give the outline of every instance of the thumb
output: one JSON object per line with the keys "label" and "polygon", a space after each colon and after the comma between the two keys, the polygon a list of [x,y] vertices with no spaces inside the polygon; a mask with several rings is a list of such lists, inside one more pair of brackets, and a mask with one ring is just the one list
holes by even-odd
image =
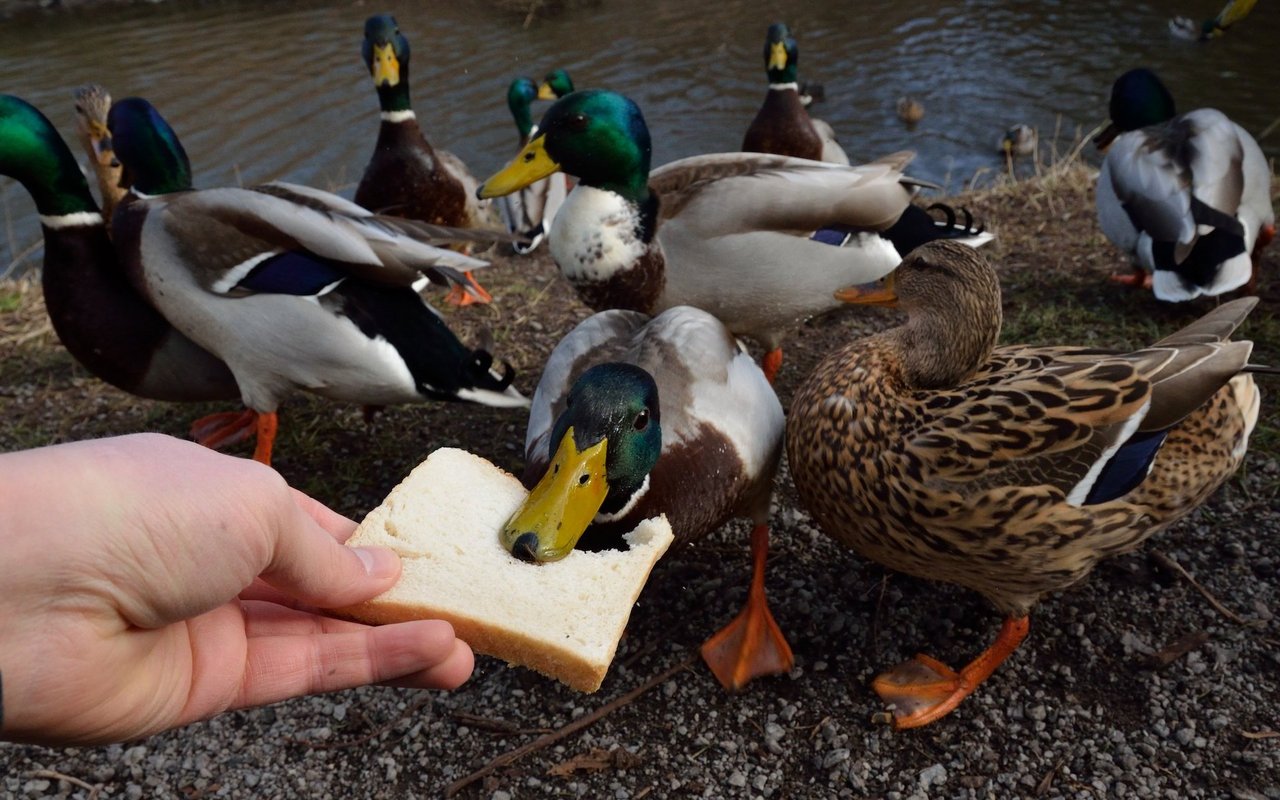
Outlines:
{"label": "thumb", "polygon": [[401,558],[392,550],[383,546],[349,547],[341,544],[309,515],[294,505],[294,520],[285,522],[276,529],[270,560],[260,577],[274,588],[306,604],[318,607],[338,607],[365,601],[390,588],[400,576]]}

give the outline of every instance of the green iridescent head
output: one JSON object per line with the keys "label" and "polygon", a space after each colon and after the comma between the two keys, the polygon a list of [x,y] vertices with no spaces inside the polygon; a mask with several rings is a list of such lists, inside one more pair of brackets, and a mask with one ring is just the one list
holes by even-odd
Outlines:
{"label": "green iridescent head", "polygon": [[538,90],[538,98],[548,100],[561,98],[574,91],[574,85],[568,72],[561,68],[548,72]]}
{"label": "green iridescent head", "polygon": [[507,95],[507,103],[517,127],[522,137],[528,137],[533,127],[531,108],[532,101],[538,97],[538,86],[528,77],[518,77],[510,83]]}
{"label": "green iridescent head", "polygon": [[108,123],[117,156],[123,166],[123,177],[136,192],[147,195],[158,195],[192,189],[192,174],[189,160],[175,132],[152,105],[142,98],[131,97],[115,102],[108,116]]}
{"label": "green iridescent head", "polygon": [[649,130],[637,105],[624,95],[605,90],[586,90],[570,94],[555,103],[545,114],[539,126],[539,135],[544,137],[547,153],[565,172],[578,178],[583,184],[611,190],[629,197],[646,195],[652,148]]}
{"label": "green iridescent head", "polygon": [[637,105],[625,96],[606,90],[584,90],[572,93],[559,100],[548,109],[533,137],[508,165],[484,182],[478,190],[478,196],[485,198],[509,194],[557,171],[577,177],[581,184],[614,192],[633,202],[641,202],[649,197],[648,183],[651,155],[650,133]]}
{"label": "green iridescent head", "polygon": [[763,52],[769,84],[796,83],[798,70],[798,45],[785,24],[779,22],[771,25],[768,30]]}
{"label": "green iridescent head", "polygon": [[549,442],[549,468],[504,528],[501,542],[514,555],[526,561],[553,561],[566,556],[593,522],[624,516],[647,488],[649,475],[660,456],[662,444],[657,386],[650,374],[638,366],[617,362],[594,366],[581,375],[571,389],[564,409],[555,422]]}
{"label": "green iridescent head", "polygon": [[0,95],[0,173],[13,178],[22,184],[32,196],[39,214],[46,216],[55,216],[83,212],[97,212],[98,208],[75,158],[50,121],[36,108],[20,98],[10,95]]}
{"label": "green iridescent head", "polygon": [[1109,110],[1111,120],[1120,131],[1131,131],[1168,121],[1176,115],[1176,107],[1172,95],[1155,73],[1145,68],[1138,68],[1129,71],[1120,76],[1113,85],[1110,99]]}
{"label": "green iridescent head", "polygon": [[370,16],[366,21],[361,53],[378,93],[381,110],[385,112],[404,111],[410,110],[409,89],[409,71],[410,49],[408,41],[401,33],[395,18],[390,13]]}

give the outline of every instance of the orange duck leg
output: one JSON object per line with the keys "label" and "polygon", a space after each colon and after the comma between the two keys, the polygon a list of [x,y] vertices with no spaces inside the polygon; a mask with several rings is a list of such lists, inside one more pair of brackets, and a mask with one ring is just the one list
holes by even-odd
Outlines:
{"label": "orange duck leg", "polygon": [[1027,635],[1029,627],[1029,617],[1007,617],[995,642],[969,664],[957,672],[933,658],[920,654],[880,675],[873,681],[873,687],[885,702],[892,705],[894,726],[899,729],[923,726],[950,713],[1010,656]]}
{"label": "orange duck leg", "polygon": [[191,427],[191,435],[196,442],[213,450],[244,441],[252,437],[257,438],[253,459],[270,466],[275,436],[278,430],[278,418],[275,412],[260,413],[249,409],[239,412],[223,412],[210,415],[196,420]]}
{"label": "orange duck leg", "polygon": [[794,662],[792,651],[768,608],[764,584],[764,575],[768,549],[768,525],[760,524],[753,528],[752,539],[753,574],[746,605],[734,620],[704,643],[701,648],[702,657],[722,685],[733,692],[740,689],[753,678],[789,672]]}

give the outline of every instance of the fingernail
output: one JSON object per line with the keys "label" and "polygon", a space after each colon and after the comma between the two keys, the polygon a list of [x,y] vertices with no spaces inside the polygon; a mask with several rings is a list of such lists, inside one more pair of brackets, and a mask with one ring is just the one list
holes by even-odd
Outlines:
{"label": "fingernail", "polygon": [[385,547],[357,547],[352,548],[363,564],[368,575],[377,578],[385,578],[397,574],[400,567],[399,558],[394,551]]}

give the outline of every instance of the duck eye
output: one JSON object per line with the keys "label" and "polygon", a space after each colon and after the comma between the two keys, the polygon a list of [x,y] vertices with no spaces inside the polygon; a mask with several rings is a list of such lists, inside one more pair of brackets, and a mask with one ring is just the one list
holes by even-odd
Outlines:
{"label": "duck eye", "polygon": [[635,430],[640,431],[647,428],[650,414],[648,409],[646,408],[639,413],[635,419],[633,425]]}
{"label": "duck eye", "polygon": [[588,121],[586,115],[579,113],[572,115],[569,119],[569,126],[575,130],[583,130],[587,127]]}

